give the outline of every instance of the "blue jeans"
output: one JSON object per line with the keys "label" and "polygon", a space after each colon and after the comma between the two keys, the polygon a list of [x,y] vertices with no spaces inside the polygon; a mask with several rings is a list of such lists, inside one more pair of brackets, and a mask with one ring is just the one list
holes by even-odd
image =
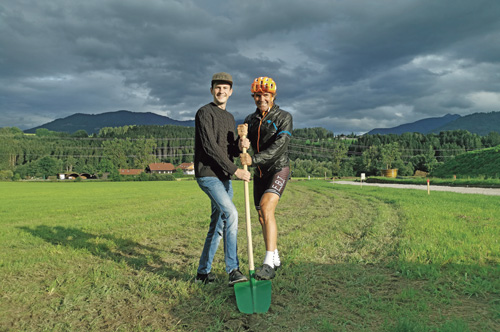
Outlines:
{"label": "blue jeans", "polygon": [[239,268],[239,262],[237,254],[238,213],[234,204],[232,201],[233,195],[231,180],[222,181],[216,177],[200,177],[196,179],[199,186],[209,197],[211,201],[211,221],[201,256],[199,262],[199,266],[197,272],[201,274],[208,274],[211,270],[212,262],[221,239],[223,238],[224,246],[224,252],[226,268],[226,272],[229,273],[234,269]]}

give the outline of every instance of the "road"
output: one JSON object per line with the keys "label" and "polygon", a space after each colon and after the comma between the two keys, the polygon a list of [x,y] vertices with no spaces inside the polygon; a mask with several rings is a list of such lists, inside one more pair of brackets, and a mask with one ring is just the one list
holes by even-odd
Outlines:
{"label": "road", "polygon": [[[487,195],[500,196],[500,189],[485,188],[465,187],[458,187],[442,186],[430,185],[430,191],[446,191],[467,194],[480,194]],[[389,184],[373,183],[369,183],[363,182],[362,185],[365,186],[374,186],[405,189],[409,189],[428,190],[426,185],[396,184]],[[335,185],[339,184],[346,185],[361,185],[361,182],[347,181],[333,181]]]}

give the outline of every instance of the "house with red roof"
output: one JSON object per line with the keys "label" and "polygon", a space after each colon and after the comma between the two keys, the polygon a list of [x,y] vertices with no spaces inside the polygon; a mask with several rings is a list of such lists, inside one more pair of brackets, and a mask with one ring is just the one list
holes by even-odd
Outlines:
{"label": "house with red roof", "polygon": [[150,173],[163,174],[171,174],[175,172],[176,168],[173,164],[169,163],[153,163],[148,165],[148,172]]}
{"label": "house with red roof", "polygon": [[189,175],[193,175],[195,174],[194,167],[194,163],[192,162],[190,163],[183,163],[178,166],[177,169],[181,169],[182,170],[184,174]]}

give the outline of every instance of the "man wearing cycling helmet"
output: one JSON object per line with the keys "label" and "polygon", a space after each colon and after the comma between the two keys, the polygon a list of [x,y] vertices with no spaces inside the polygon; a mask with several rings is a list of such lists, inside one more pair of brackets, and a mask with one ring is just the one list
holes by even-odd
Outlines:
{"label": "man wearing cycling helmet", "polygon": [[293,128],[293,122],[291,114],[281,109],[275,104],[276,92],[276,84],[272,78],[266,77],[260,77],[255,79],[251,87],[252,96],[257,107],[256,111],[246,117],[245,122],[248,126],[248,136],[253,152],[253,156],[247,155],[241,157],[242,165],[255,166],[254,177],[254,201],[262,228],[266,249],[266,253],[262,268],[258,269],[255,274],[255,279],[268,280],[274,278],[275,272],[281,264],[277,247],[277,226],[275,216],[275,210],[289,178],[290,169],[289,165],[288,148]]}

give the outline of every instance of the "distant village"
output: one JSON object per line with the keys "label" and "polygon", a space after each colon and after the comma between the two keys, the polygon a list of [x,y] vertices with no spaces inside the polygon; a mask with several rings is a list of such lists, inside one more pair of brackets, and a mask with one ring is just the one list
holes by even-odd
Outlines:
{"label": "distant village", "polygon": [[[119,174],[125,176],[134,176],[142,174],[140,173],[161,174],[172,174],[180,170],[186,175],[194,175],[194,162],[188,163],[183,163],[178,166],[176,166],[171,163],[150,163],[146,169],[119,169]],[[78,178],[83,179],[98,179],[98,176],[94,174],[84,173],[76,173],[60,173],[56,175],[59,180],[74,180]],[[104,173],[100,179],[106,179],[109,173]]]}

